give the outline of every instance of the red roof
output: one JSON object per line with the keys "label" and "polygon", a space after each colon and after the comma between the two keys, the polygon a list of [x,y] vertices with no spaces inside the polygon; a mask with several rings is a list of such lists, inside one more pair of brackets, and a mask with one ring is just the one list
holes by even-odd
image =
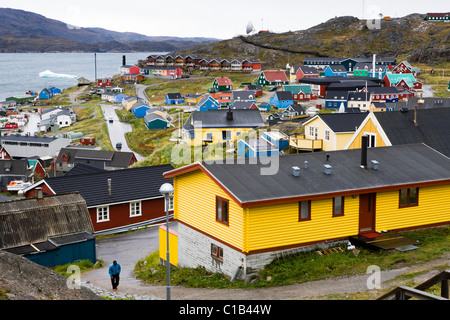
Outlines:
{"label": "red roof", "polygon": [[270,82],[283,81],[288,81],[288,80],[284,71],[263,71],[265,79]]}
{"label": "red roof", "polygon": [[228,85],[232,85],[232,81],[229,78],[225,77],[223,78],[216,78],[216,80],[218,83],[218,85],[223,86]]}

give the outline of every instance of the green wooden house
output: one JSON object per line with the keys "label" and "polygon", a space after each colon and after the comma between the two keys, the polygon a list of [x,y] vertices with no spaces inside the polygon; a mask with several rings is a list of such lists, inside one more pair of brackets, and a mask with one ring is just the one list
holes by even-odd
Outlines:
{"label": "green wooden house", "polygon": [[278,70],[270,70],[268,71],[262,71],[257,81],[257,85],[268,86],[275,86],[288,85],[289,81],[287,77],[285,72],[281,70],[277,71]]}
{"label": "green wooden house", "polygon": [[218,78],[215,78],[214,82],[213,83],[213,89],[215,89],[217,91],[228,91],[232,90],[233,85],[231,80],[227,77],[222,77]]}

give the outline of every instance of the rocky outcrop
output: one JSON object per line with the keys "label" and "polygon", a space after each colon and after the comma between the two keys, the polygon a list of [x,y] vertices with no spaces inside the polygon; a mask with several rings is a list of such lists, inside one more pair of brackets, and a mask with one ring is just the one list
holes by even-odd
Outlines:
{"label": "rocky outcrop", "polygon": [[67,284],[67,278],[45,267],[39,265],[26,258],[0,250],[0,299],[15,300],[97,300],[102,299],[90,290],[83,286],[76,288],[70,288]]}

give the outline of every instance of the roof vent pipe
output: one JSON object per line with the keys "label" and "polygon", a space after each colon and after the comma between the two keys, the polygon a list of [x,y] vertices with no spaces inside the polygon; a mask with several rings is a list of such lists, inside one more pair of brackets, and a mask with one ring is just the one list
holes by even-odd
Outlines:
{"label": "roof vent pipe", "polygon": [[368,136],[364,135],[361,138],[361,168],[367,168],[367,154],[368,140]]}
{"label": "roof vent pipe", "polygon": [[308,161],[304,161],[304,168],[307,169],[308,167]]}
{"label": "roof vent pipe", "polygon": [[35,197],[38,199],[43,199],[43,189],[41,187],[37,187],[36,189],[35,187]]}
{"label": "roof vent pipe", "polygon": [[379,164],[379,162],[375,160],[371,160],[372,168],[374,170],[378,170]]}

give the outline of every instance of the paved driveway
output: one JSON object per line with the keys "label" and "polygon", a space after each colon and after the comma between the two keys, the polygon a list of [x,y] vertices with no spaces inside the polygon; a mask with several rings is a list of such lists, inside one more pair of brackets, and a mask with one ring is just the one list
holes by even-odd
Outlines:
{"label": "paved driveway", "polygon": [[[116,149],[116,144],[121,141],[122,147],[121,151],[133,152],[128,146],[125,138],[125,134],[132,131],[132,125],[120,122],[118,117],[115,111],[118,107],[113,105],[101,104],[101,108],[107,124],[110,139],[113,147]],[[139,161],[145,158],[138,153],[134,152],[135,155],[138,161]],[[108,121],[111,118],[113,122]]]}

